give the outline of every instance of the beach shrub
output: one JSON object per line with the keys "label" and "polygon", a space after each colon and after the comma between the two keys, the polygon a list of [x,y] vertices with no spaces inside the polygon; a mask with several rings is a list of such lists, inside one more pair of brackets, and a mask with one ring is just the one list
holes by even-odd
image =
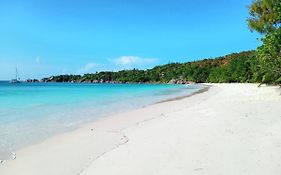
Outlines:
{"label": "beach shrub", "polygon": [[269,33],[262,39],[263,45],[261,46],[257,49],[257,53],[259,60],[260,74],[262,75],[262,79],[261,82],[264,83],[269,83],[273,84],[280,83],[281,71],[281,29],[279,28],[273,32]]}
{"label": "beach shrub", "polygon": [[248,19],[248,24],[251,30],[252,31],[256,31],[264,35],[265,35],[261,40],[263,44],[262,46],[258,47],[257,52],[258,63],[257,67],[257,71],[254,76],[256,81],[263,83],[270,84],[279,84],[281,75],[281,28],[280,30],[281,22],[281,0],[255,0],[249,8],[249,12],[250,16]]}

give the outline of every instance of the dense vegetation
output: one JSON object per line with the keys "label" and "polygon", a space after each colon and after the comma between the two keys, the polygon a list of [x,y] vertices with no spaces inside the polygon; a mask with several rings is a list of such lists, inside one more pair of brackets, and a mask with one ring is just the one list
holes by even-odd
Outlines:
{"label": "dense vegetation", "polygon": [[189,81],[194,82],[202,83],[203,82],[255,82],[257,77],[256,72],[257,59],[256,59],[254,51],[247,51],[249,52],[244,52],[232,54],[214,59],[206,59],[199,61],[183,63],[172,63],[160,66],[157,66],[152,69],[144,70],[124,70],[116,72],[100,72],[93,74],[86,74],[82,76],[78,75],[66,75],[54,76],[44,80],[46,81],[65,82],[113,82],[124,83],[128,82],[145,83],[185,83]]}
{"label": "dense vegetation", "polygon": [[281,0],[255,0],[249,8],[250,13],[250,17],[248,21],[249,26],[252,31],[256,31],[266,36],[260,40],[264,44],[257,49],[257,58],[258,62],[257,69],[257,82],[269,84],[281,84],[281,24]]}
{"label": "dense vegetation", "polygon": [[124,83],[128,82],[145,83],[185,83],[190,81],[199,83],[206,82],[222,83],[223,82],[229,83],[230,82],[254,82],[270,84],[281,84],[281,4],[281,0],[254,0],[249,9],[250,16],[247,21],[249,26],[252,31],[257,31],[263,35],[262,41],[263,45],[256,49],[258,51],[250,51],[232,54],[214,59],[206,59],[199,61],[183,63],[172,63],[160,66],[147,70],[124,70],[116,72],[98,72],[94,74],[76,75],[61,75],[43,79],[43,81],[68,82],[113,82]]}

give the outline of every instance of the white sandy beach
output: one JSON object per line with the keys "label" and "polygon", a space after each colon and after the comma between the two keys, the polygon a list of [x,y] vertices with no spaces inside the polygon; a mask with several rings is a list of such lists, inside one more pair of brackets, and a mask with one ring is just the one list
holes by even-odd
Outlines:
{"label": "white sandy beach", "polygon": [[114,175],[118,174],[123,175],[220,175],[281,175],[281,89],[277,87],[257,87],[257,84],[212,84],[208,91],[185,98],[153,105],[102,119],[84,126],[77,130],[53,137],[35,145],[30,146],[17,152],[17,158],[0,165],[0,175]]}

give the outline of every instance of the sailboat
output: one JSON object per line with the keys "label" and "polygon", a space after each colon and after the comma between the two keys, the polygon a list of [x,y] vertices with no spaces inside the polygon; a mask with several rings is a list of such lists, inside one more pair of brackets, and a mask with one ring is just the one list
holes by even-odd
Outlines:
{"label": "sailboat", "polygon": [[20,78],[18,78],[18,72],[16,67],[16,75],[15,79],[13,79],[9,82],[12,83],[20,83]]}

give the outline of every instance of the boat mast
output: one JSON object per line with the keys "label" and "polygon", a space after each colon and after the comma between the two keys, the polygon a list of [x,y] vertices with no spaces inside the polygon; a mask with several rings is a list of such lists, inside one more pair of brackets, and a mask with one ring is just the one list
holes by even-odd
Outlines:
{"label": "boat mast", "polygon": [[16,66],[16,75],[15,80],[20,81],[20,79],[18,75],[18,70]]}
{"label": "boat mast", "polygon": [[16,68],[16,75],[15,79],[18,80],[18,75],[17,66]]}

